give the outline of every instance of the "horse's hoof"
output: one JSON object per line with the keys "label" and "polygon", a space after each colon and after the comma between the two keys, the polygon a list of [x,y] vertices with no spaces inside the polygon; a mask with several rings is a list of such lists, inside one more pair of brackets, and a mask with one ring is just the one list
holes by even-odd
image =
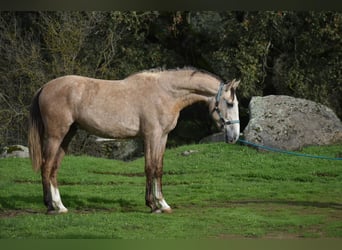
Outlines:
{"label": "horse's hoof", "polygon": [[64,214],[68,212],[68,209],[64,208],[65,209],[61,209],[57,211],[59,215],[60,214]]}
{"label": "horse's hoof", "polygon": [[151,212],[155,214],[165,213],[169,214],[172,213],[172,209],[170,208],[166,208],[168,209],[156,209]]}
{"label": "horse's hoof", "polygon": [[160,209],[156,209],[151,212],[154,214],[158,214],[162,213],[162,210]]}
{"label": "horse's hoof", "polygon": [[168,208],[161,211],[164,213],[171,214],[172,213],[172,209],[170,208]]}
{"label": "horse's hoof", "polygon": [[49,215],[55,215],[67,213],[69,211],[66,209],[62,209],[64,210],[47,210],[46,214]]}

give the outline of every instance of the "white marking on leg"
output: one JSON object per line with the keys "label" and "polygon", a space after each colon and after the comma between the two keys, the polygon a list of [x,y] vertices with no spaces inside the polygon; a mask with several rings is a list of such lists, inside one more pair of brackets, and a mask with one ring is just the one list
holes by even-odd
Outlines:
{"label": "white marking on leg", "polygon": [[63,204],[61,200],[60,194],[58,188],[54,187],[50,181],[50,186],[52,202],[53,207],[57,210],[58,213],[66,213],[68,211]]}
{"label": "white marking on leg", "polygon": [[157,178],[154,178],[154,196],[157,203],[157,206],[163,211],[171,211],[171,208],[164,199],[158,184]]}

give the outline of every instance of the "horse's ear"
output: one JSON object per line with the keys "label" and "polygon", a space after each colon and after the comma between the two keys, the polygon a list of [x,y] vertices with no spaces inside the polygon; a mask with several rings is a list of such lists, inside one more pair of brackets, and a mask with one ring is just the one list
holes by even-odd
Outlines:
{"label": "horse's ear", "polygon": [[232,81],[226,84],[225,90],[224,97],[226,100],[226,101],[230,102],[230,103],[234,101],[236,89],[238,86],[240,82],[240,80],[238,81],[237,82],[234,78]]}
{"label": "horse's ear", "polygon": [[233,89],[235,90],[238,86],[240,82],[240,80],[236,81],[236,79],[233,79],[232,81],[227,84],[226,91],[231,90],[229,89]]}
{"label": "horse's ear", "polygon": [[237,81],[236,79],[233,79],[231,83],[231,88],[235,89],[239,86],[240,80]]}

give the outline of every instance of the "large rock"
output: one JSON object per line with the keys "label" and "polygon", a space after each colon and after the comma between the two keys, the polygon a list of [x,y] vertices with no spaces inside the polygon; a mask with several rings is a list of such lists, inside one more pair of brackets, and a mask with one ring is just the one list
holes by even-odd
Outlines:
{"label": "large rock", "polygon": [[130,139],[128,140],[117,140],[112,143],[112,153],[110,158],[115,159],[127,161],[136,159],[137,158],[143,156],[144,153],[143,148],[143,144],[142,140],[136,139]]}
{"label": "large rock", "polygon": [[217,132],[219,133],[215,133],[211,135],[205,137],[200,140],[199,143],[210,143],[225,142],[225,133],[223,132]]}
{"label": "large rock", "polygon": [[75,137],[71,142],[68,149],[68,153],[74,155],[87,155],[97,157],[126,161],[130,161],[140,157],[144,155],[144,150],[143,141],[137,138],[129,139],[108,139],[95,136],[88,133],[84,130],[80,129],[75,136]]}
{"label": "large rock", "polygon": [[0,156],[0,158],[28,158],[29,156],[29,151],[28,147],[20,145],[12,145],[10,146],[4,147]]}
{"label": "large rock", "polygon": [[133,160],[139,157],[143,156],[143,141],[139,139],[111,139],[101,138],[92,135],[88,137],[86,144],[82,148],[82,153],[92,156],[127,161]]}
{"label": "large rock", "polygon": [[253,97],[250,102],[249,106],[250,116],[250,120],[243,133],[246,140],[260,144],[287,150],[297,150],[309,145],[327,145],[336,143],[342,141],[342,123],[330,108],[312,101],[286,96],[276,96],[272,95],[263,97]]}

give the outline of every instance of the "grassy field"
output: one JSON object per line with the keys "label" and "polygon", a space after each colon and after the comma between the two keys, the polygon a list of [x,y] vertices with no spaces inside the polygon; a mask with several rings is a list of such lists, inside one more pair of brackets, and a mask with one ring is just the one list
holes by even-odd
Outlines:
{"label": "grassy field", "polygon": [[[59,175],[60,191],[64,205],[69,209],[69,213],[55,216],[45,215],[45,208],[42,202],[42,189],[39,174],[33,172],[28,159],[0,159],[0,238],[99,238],[122,239],[194,239],[269,238],[322,238],[342,238],[342,161],[334,161],[306,158],[274,153],[263,153],[244,146],[220,144],[189,145],[167,150],[164,162],[164,196],[173,209],[173,214],[150,214],[144,200],[145,184],[143,158],[128,163],[105,159],[69,156],[64,159]],[[342,154],[342,145],[305,148],[305,153],[335,157]],[[196,150],[193,154],[184,157],[181,153],[187,150]]]}

